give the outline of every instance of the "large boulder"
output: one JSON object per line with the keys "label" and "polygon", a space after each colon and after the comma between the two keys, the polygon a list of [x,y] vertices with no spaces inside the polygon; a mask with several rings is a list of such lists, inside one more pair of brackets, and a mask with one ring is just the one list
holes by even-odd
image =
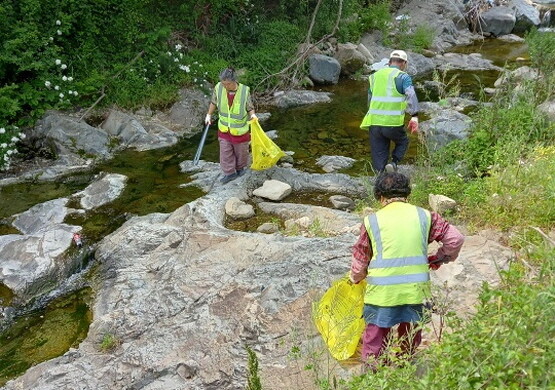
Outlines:
{"label": "large boulder", "polygon": [[527,0],[511,0],[507,6],[514,11],[516,19],[515,25],[512,31],[516,33],[521,33],[529,30],[533,27],[539,26],[541,22],[540,17],[540,11],[535,7],[531,1]]}
{"label": "large boulder", "polygon": [[481,28],[483,32],[490,33],[496,36],[510,34],[514,29],[516,22],[515,10],[509,8],[504,6],[497,6],[489,9],[481,14]]}
{"label": "large boulder", "polygon": [[435,117],[420,124],[420,131],[424,134],[427,146],[431,150],[436,150],[442,148],[452,141],[468,138],[468,130],[472,122],[471,118],[454,110],[444,110],[437,113]]}
{"label": "large boulder", "polygon": [[84,122],[81,122],[76,118],[56,112],[50,111],[39,121],[35,127],[29,134],[31,138],[36,137],[46,139],[56,155],[63,155],[72,153],[77,155],[86,154],[96,157],[107,158],[110,154],[110,138],[106,131],[91,126]]}
{"label": "large boulder", "polygon": [[361,69],[368,60],[364,54],[359,51],[358,46],[352,43],[346,43],[344,44],[338,44],[336,52],[334,58],[340,63],[341,74],[346,75],[350,75],[355,73]]}
{"label": "large boulder", "polygon": [[443,0],[433,0],[429,1],[413,0],[409,0],[397,11],[397,15],[401,15],[409,20],[409,25],[413,27],[418,26],[425,26],[433,30],[434,36],[434,40],[432,46],[433,50],[442,52],[454,46],[470,44],[475,36],[469,30],[464,14],[464,8],[461,1]]}
{"label": "large boulder", "polygon": [[102,123],[101,127],[110,135],[119,139],[122,146],[134,148],[140,151],[155,149],[170,146],[177,143],[177,137],[174,132],[157,123],[143,124],[135,117],[116,110],[112,110],[106,120]]}
{"label": "large boulder", "polygon": [[341,70],[341,65],[337,59],[325,55],[317,54],[309,55],[309,76],[316,84],[336,84],[338,83]]}
{"label": "large boulder", "polygon": [[287,91],[280,91],[275,93],[273,98],[269,104],[280,108],[288,108],[302,105],[320,103],[326,103],[331,101],[332,93],[307,90],[289,90]]}
{"label": "large boulder", "polygon": [[169,112],[168,119],[177,125],[176,130],[179,134],[188,133],[201,128],[202,123],[208,109],[210,101],[210,95],[211,91],[204,92],[198,89],[186,89],[179,91],[180,100],[173,105]]}
{"label": "large boulder", "polygon": [[63,221],[68,211],[66,205],[68,198],[54,200],[39,204],[16,216],[13,225],[24,234],[19,235],[13,234],[0,236],[0,283],[10,289],[14,296],[12,304],[16,306],[25,304],[33,298],[45,293],[59,285],[76,268],[76,259],[72,259],[65,253],[72,244],[73,234],[80,231],[82,227],[64,224]]}

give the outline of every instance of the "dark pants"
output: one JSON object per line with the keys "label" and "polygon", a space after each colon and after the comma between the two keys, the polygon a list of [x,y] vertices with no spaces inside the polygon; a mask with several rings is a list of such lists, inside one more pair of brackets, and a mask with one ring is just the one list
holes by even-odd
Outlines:
{"label": "dark pants", "polygon": [[391,161],[397,164],[401,161],[407,151],[409,140],[406,132],[404,126],[389,127],[383,126],[369,126],[369,136],[370,148],[372,159],[372,164],[374,169],[377,173],[384,171],[385,167],[389,160],[389,154],[391,141],[395,144],[394,148],[392,152]]}

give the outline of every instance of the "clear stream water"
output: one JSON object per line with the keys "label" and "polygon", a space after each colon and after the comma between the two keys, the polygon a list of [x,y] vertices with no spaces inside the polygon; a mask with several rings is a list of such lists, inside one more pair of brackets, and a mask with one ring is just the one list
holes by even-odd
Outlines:
{"label": "clear stream water", "polygon": [[[154,212],[168,213],[204,194],[200,189],[193,187],[180,188],[179,185],[190,181],[189,175],[179,172],[179,163],[193,157],[201,136],[199,134],[168,148],[144,152],[124,151],[111,160],[101,164],[89,172],[71,175],[54,182],[30,182],[0,187],[0,235],[18,233],[11,225],[11,216],[24,211],[36,204],[62,197],[68,197],[86,187],[98,172],[121,173],[129,177],[125,190],[119,199],[83,216],[68,216],[65,222],[82,226],[85,243],[96,242],[115,230],[132,215],[144,215]],[[315,163],[321,155],[340,155],[355,158],[357,162],[354,167],[344,172],[354,175],[369,174],[369,149],[367,133],[358,128],[366,109],[367,81],[343,80],[337,85],[317,89],[333,93],[332,102],[273,111],[270,119],[262,124],[265,131],[277,129],[278,137],[275,141],[283,150],[294,151],[295,168],[309,172],[323,172]],[[80,288],[20,317],[6,330],[0,333],[0,386],[9,379],[18,376],[32,365],[63,354],[71,347],[76,347],[86,336],[93,315],[89,305],[93,298],[91,288]],[[526,46],[522,44],[504,44],[496,40],[479,42],[473,45],[453,50],[462,53],[480,52],[499,66],[515,67],[525,63],[517,57],[527,58]],[[461,92],[477,93],[481,86],[491,86],[498,76],[497,72],[460,72],[456,73],[461,84]],[[211,130],[207,138],[201,159],[218,162],[218,147],[215,129]],[[327,197],[322,193],[306,197],[298,196],[285,201],[305,202],[326,205]],[[410,147],[404,163],[412,162],[418,152],[418,140],[411,138]],[[237,229],[251,231],[260,221],[256,220],[229,226]],[[10,299],[10,291],[0,284],[0,301],[7,303]],[[424,98],[422,91],[417,90],[420,99]],[[262,215],[261,220],[270,220]]]}

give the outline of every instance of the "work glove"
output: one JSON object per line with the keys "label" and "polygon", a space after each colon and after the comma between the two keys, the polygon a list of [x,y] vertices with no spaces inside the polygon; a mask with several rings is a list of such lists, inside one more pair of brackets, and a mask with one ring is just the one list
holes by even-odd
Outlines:
{"label": "work glove", "polygon": [[205,122],[204,120],[205,125],[210,125],[212,122],[211,115],[209,114],[207,114],[205,118]]}
{"label": "work glove", "polygon": [[431,270],[435,270],[440,269],[441,265],[449,263],[454,260],[452,260],[447,257],[441,258],[443,259],[438,259],[437,255],[430,255],[432,256],[428,256],[429,267]]}
{"label": "work glove", "polygon": [[434,271],[439,269],[441,267],[442,263],[440,262],[435,263],[438,259],[436,255],[430,255],[432,256],[428,256],[429,269],[434,270]]}
{"label": "work glove", "polygon": [[258,120],[258,116],[257,118],[256,114],[253,113],[250,117],[250,120]]}
{"label": "work glove", "polygon": [[412,117],[409,122],[408,124],[408,128],[412,134],[414,134],[418,132],[419,126],[419,122],[418,117]]}

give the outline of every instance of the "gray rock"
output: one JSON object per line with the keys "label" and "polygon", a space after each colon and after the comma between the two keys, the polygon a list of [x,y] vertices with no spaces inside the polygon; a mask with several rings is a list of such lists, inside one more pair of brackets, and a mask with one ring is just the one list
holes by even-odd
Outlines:
{"label": "gray rock", "polygon": [[552,101],[547,101],[541,104],[537,107],[540,112],[542,112],[548,116],[548,117],[551,121],[555,121],[555,100],[550,100]]}
{"label": "gray rock", "polygon": [[334,195],[329,198],[329,199],[333,205],[334,208],[342,210],[352,210],[355,208],[355,204],[353,200],[350,198],[343,195]]}
{"label": "gray rock", "polygon": [[455,209],[457,205],[456,201],[448,197],[443,195],[429,194],[428,200],[431,210],[440,214],[444,213],[446,211]]}
{"label": "gray rock", "polygon": [[316,164],[322,167],[325,172],[332,172],[343,169],[352,167],[352,165],[357,161],[349,157],[339,156],[321,156],[316,162]]}
{"label": "gray rock", "polygon": [[513,29],[513,32],[521,33],[530,30],[531,28],[539,26],[541,22],[540,17],[540,12],[530,1],[524,0],[511,0],[508,5],[508,8],[514,10],[516,19],[515,25]]}
{"label": "gray rock", "polygon": [[471,118],[463,114],[453,110],[445,110],[439,112],[438,115],[427,121],[422,122],[420,125],[420,130],[425,136],[426,144],[430,150],[436,150],[443,147],[453,140],[464,139],[468,136],[468,129],[472,122]]}
{"label": "gray rock", "polygon": [[74,195],[81,196],[80,203],[84,209],[89,210],[96,208],[113,201],[119,197],[123,191],[127,180],[127,176],[120,174],[107,174],[91,184],[82,191]]}
{"label": "gray rock", "polygon": [[234,219],[244,219],[252,217],[256,214],[255,213],[253,206],[244,202],[236,197],[232,197],[226,202],[225,206],[225,210],[227,215]]}
{"label": "gray rock", "polygon": [[257,228],[257,232],[261,233],[270,234],[276,233],[279,232],[279,226],[275,223],[265,222],[267,223],[264,223]]}
{"label": "gray rock", "polygon": [[341,70],[341,65],[335,58],[320,54],[314,54],[309,56],[309,76],[316,84],[337,84]]}
{"label": "gray rock", "polygon": [[[339,62],[340,66],[341,74],[348,75],[354,74],[361,69],[365,63],[369,62],[367,57],[362,53],[361,53],[356,45],[352,43],[347,43],[343,44],[338,44],[336,54],[335,52],[334,58]],[[365,50],[370,54],[367,49]]]}
{"label": "gray rock", "polygon": [[197,89],[186,89],[188,88],[180,90],[180,100],[172,106],[169,112],[169,119],[178,125],[182,132],[189,132],[201,128],[210,102],[210,97],[211,91],[204,92]]}
{"label": "gray rock", "polygon": [[283,199],[287,196],[292,192],[292,188],[289,184],[276,180],[268,180],[264,182],[262,187],[258,188],[253,191],[253,195],[269,199],[278,201]]}
{"label": "gray rock", "polygon": [[158,123],[151,122],[144,125],[136,118],[120,111],[112,110],[107,118],[102,125],[102,128],[107,131],[110,135],[118,138],[123,146],[135,148],[139,151],[150,150],[170,146],[177,143],[177,135],[172,131],[168,129],[164,126]]}
{"label": "gray rock", "polygon": [[29,134],[30,137],[44,138],[50,143],[56,154],[61,155],[72,153],[77,155],[85,153],[95,157],[107,158],[110,154],[110,140],[108,135],[104,130],[93,127],[84,122],[78,122],[77,119],[52,111],[46,114]]}
{"label": "gray rock", "polygon": [[326,103],[331,101],[332,93],[327,92],[323,92],[304,90],[290,90],[285,92],[276,94],[270,103],[270,104],[275,106],[279,108],[288,108],[302,105],[320,103]]}
{"label": "gray rock", "polygon": [[69,199],[65,198],[60,198],[35,205],[26,211],[18,215],[12,224],[21,232],[24,234],[32,234],[39,231],[48,225],[61,224],[68,213],[68,209],[66,205]]}
{"label": "gray rock", "polygon": [[483,58],[480,53],[465,54],[455,53],[446,53],[442,55],[437,55],[433,60],[437,68],[441,70],[495,70],[500,71],[503,69],[493,64],[491,60]]}
{"label": "gray rock", "polygon": [[481,14],[482,26],[482,31],[493,34],[495,36],[505,35],[511,33],[515,27],[516,21],[515,11],[505,6],[497,6],[489,9]]}

